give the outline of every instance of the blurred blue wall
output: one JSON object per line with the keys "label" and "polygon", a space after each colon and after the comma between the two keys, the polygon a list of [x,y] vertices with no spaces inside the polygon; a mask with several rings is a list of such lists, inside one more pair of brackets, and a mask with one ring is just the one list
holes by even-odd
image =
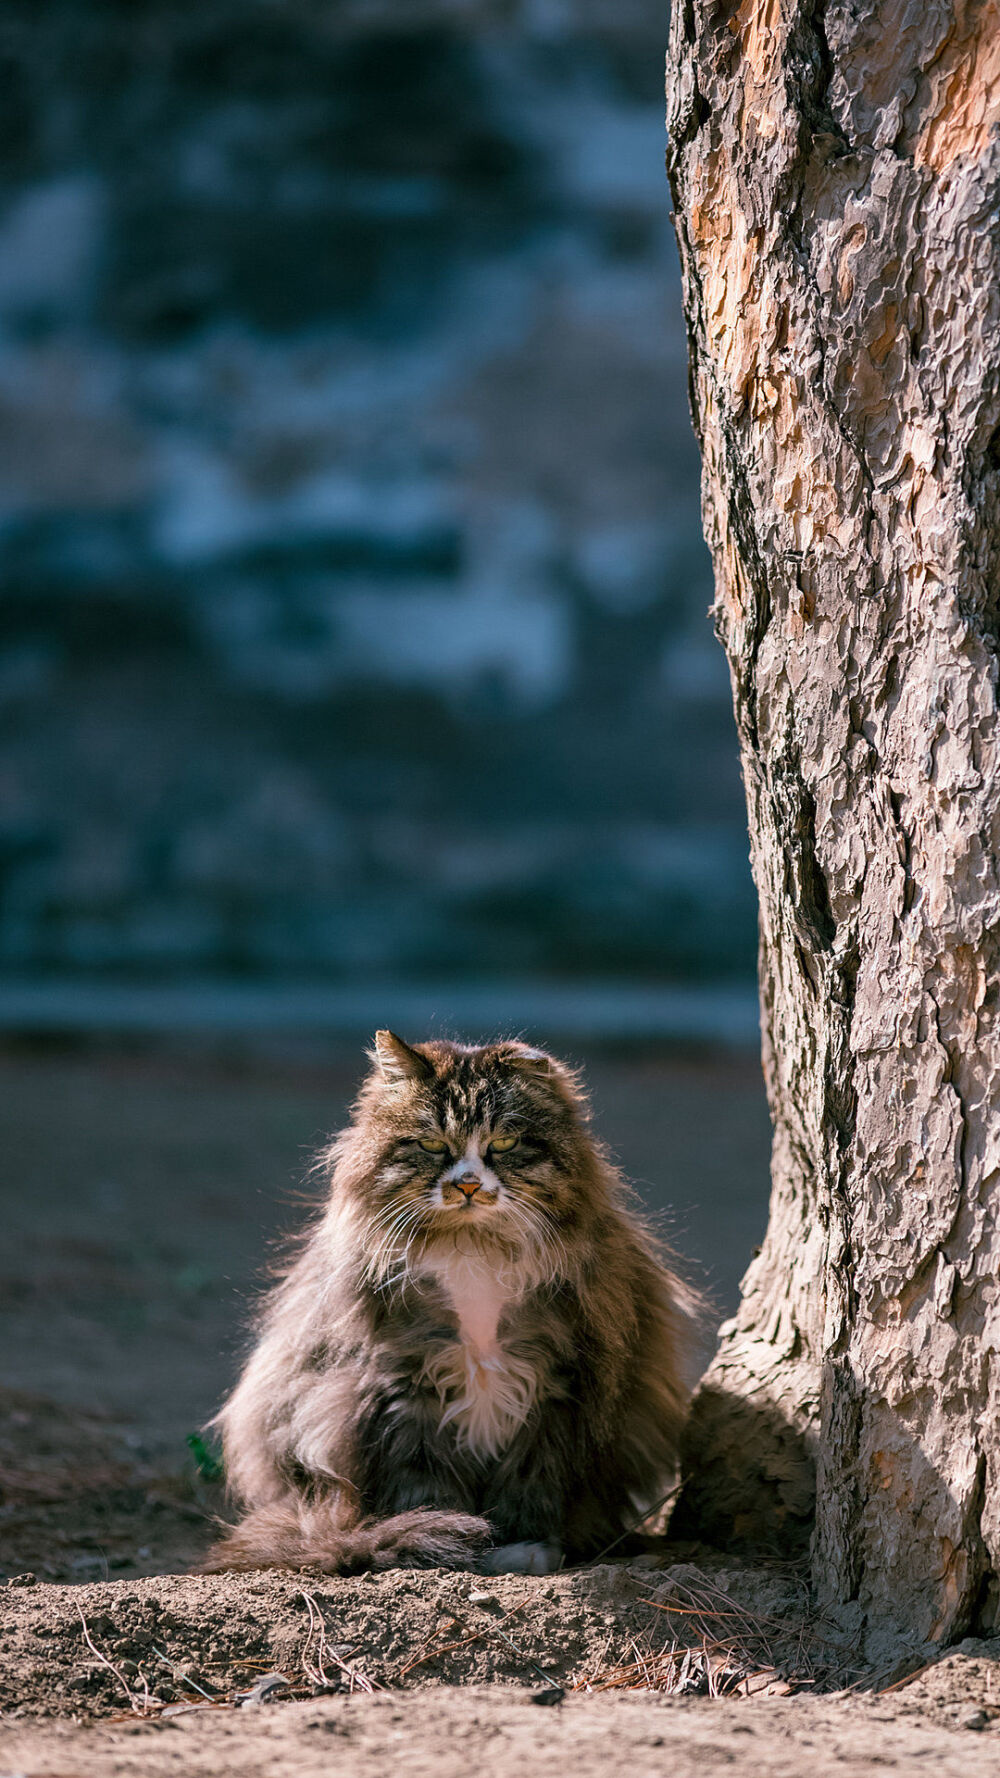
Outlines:
{"label": "blurred blue wall", "polygon": [[0,45],[5,95],[0,180],[0,957],[8,971],[309,976],[538,974],[690,979],[752,973],[755,918],[726,672],[706,614],[712,586],[698,519],[698,462],[687,413],[685,350],[663,162],[662,70],[666,22],[661,0],[382,0],[175,0],[6,0]]}

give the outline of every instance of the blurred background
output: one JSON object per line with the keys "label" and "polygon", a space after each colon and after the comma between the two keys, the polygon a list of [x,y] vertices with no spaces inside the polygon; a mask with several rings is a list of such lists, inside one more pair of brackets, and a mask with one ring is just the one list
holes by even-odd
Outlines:
{"label": "blurred background", "polygon": [[4,0],[0,34],[0,1021],[9,1215],[7,1379],[33,1402],[78,1402],[142,1421],[143,1448],[159,1451],[212,1409],[230,1372],[243,1301],[313,1144],[343,1117],[371,1029],[390,1022],[410,1037],[525,1031],[588,1066],[601,1127],[724,1311],[764,1221],[768,1129],[756,1061],[755,910],[725,662],[713,635],[664,147],[665,0]]}
{"label": "blurred background", "polygon": [[2,30],[4,120],[0,167],[1,956],[9,972],[150,981],[198,975],[335,982],[517,976],[683,982],[752,981],[756,922],[725,664],[706,617],[712,583],[698,515],[698,459],[687,412],[685,347],[664,167],[662,0],[313,0],[6,0]]}

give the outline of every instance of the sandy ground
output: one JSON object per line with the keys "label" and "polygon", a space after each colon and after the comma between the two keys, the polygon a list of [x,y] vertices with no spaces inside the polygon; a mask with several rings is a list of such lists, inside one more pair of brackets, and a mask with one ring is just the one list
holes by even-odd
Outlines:
{"label": "sandy ground", "polygon": [[572,1697],[556,1709],[533,1709],[529,1694],[479,1689],[392,1694],[287,1704],[255,1713],[251,1726],[242,1713],[180,1716],[154,1725],[78,1728],[64,1724],[41,1731],[0,1725],[0,1755],[10,1772],[34,1778],[208,1778],[231,1773],[246,1778],[309,1778],[334,1771],[356,1778],[384,1778],[389,1771],[420,1778],[460,1778],[485,1769],[495,1778],[565,1778],[602,1778],[610,1772],[690,1778],[714,1771],[795,1778],[884,1771],[966,1778],[971,1767],[983,1775],[1000,1771],[1000,1744],[896,1707],[891,1713],[874,1700],[853,1698],[830,1701],[799,1698],[748,1704],[674,1700],[651,1694]]}
{"label": "sandy ground", "polygon": [[432,1571],[337,1579],[320,1576],[171,1577],[70,1587],[8,1581],[0,1630],[0,1769],[7,1774],[229,1774],[327,1771],[382,1772],[390,1762],[406,1771],[467,1772],[483,1759],[498,1773],[554,1770],[565,1760],[586,1773],[607,1773],[626,1760],[638,1770],[685,1773],[719,1765],[754,1773],[835,1773],[876,1768],[957,1773],[972,1758],[981,1772],[1000,1772],[999,1643],[970,1643],[901,1684],[853,1668],[850,1628],[810,1611],[800,1583],[791,1574],[672,1563],[663,1569],[646,1558],[548,1577],[488,1579]]}
{"label": "sandy ground", "polygon": [[[4,1229],[0,1309],[0,1775],[308,1773],[314,1770],[466,1772],[485,1760],[503,1778],[516,1767],[606,1773],[626,1759],[639,1772],[831,1773],[874,1768],[1000,1771],[1000,1647],[969,1643],[919,1676],[859,1668],[850,1613],[818,1619],[795,1571],[739,1571],[703,1547],[541,1579],[398,1574],[374,1578],[189,1576],[221,1504],[218,1487],[198,1475],[185,1440],[211,1413],[235,1371],[245,1315],[271,1243],[303,1215],[308,1154],[340,1121],[357,1079],[356,1057],[225,1061],[216,1056],[9,1053],[0,1057]],[[757,1070],[749,1060],[586,1057],[601,1130],[724,1313],[766,1212],[767,1125]],[[269,1703],[253,1690],[272,1673]]]}

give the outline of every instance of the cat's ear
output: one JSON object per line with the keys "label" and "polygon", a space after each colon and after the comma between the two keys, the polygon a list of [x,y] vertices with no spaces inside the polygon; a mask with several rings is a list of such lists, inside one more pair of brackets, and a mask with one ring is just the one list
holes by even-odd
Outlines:
{"label": "cat's ear", "polygon": [[395,1083],[408,1079],[428,1080],[433,1074],[433,1067],[427,1059],[391,1031],[383,1029],[375,1033],[373,1056],[386,1082]]}
{"label": "cat's ear", "polygon": [[586,1096],[576,1069],[554,1057],[546,1051],[518,1040],[509,1040],[496,1048],[499,1058],[507,1065],[528,1076],[542,1080],[569,1105],[573,1106],[579,1115],[586,1117]]}
{"label": "cat's ear", "polygon": [[505,1060],[530,1072],[547,1075],[554,1075],[560,1072],[560,1065],[544,1050],[513,1040],[500,1046]]}

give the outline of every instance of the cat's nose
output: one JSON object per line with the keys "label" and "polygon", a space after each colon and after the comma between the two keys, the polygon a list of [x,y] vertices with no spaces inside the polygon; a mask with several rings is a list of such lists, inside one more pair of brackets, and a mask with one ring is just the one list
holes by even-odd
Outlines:
{"label": "cat's nose", "polygon": [[459,1188],[467,1198],[471,1198],[481,1187],[482,1181],[477,1175],[470,1173],[457,1180]]}

